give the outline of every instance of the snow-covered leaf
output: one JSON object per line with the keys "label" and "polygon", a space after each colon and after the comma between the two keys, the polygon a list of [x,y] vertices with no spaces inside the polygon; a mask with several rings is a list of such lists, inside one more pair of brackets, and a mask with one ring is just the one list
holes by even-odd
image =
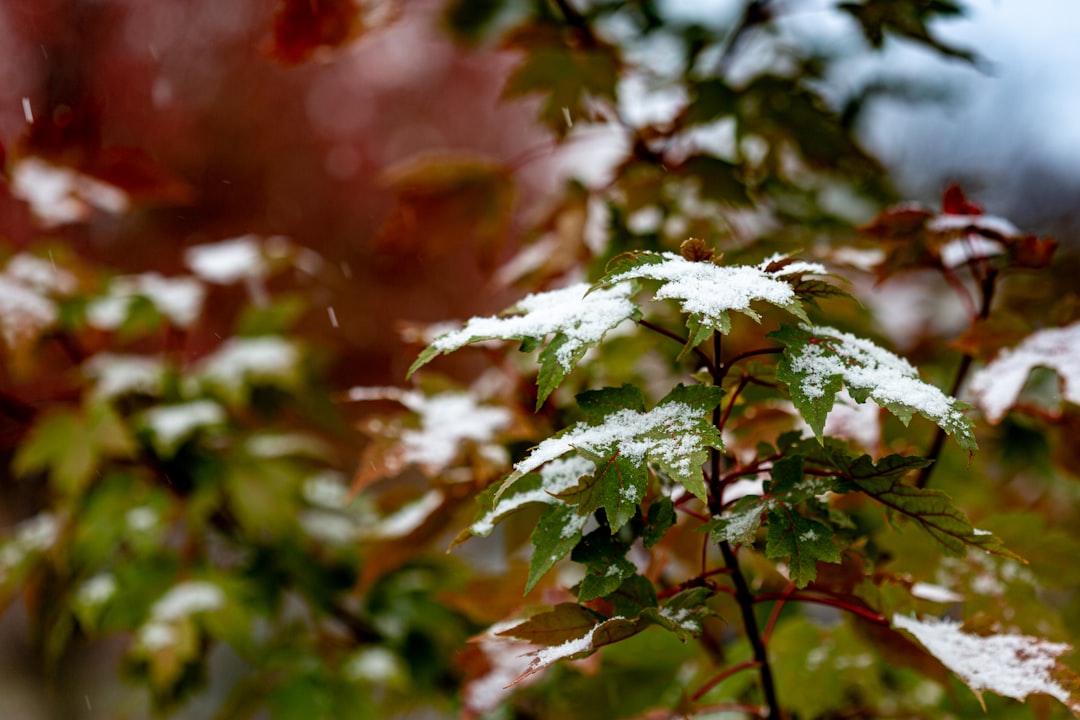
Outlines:
{"label": "snow-covered leaf", "polygon": [[1076,675],[1056,661],[1058,657],[1072,649],[1068,644],[1050,642],[1040,638],[1011,633],[980,635],[965,632],[959,623],[948,620],[922,620],[898,614],[892,618],[894,626],[910,633],[934,656],[957,675],[976,695],[985,690],[1022,701],[1032,694],[1048,695],[1067,706],[1074,714],[1080,714],[1080,702],[1075,691],[1066,687],[1065,681],[1074,689],[1077,685]]}
{"label": "snow-covered leaf", "polygon": [[742,497],[720,517],[716,517],[704,526],[701,530],[710,532],[712,540],[717,543],[724,542],[746,545],[752,545],[762,521],[765,512],[771,503],[767,501],[763,502],[761,497],[755,496]]}
{"label": "snow-covered leaf", "polygon": [[973,432],[973,422],[962,413],[966,405],[948,396],[939,389],[921,380],[916,369],[908,362],[869,341],[832,328],[784,325],[767,336],[785,344],[785,350],[777,368],[777,378],[788,384],[792,401],[821,441],[826,418],[842,386],[859,403],[869,398],[890,411],[906,424],[916,412],[933,421],[955,438],[964,449],[974,451],[977,447]]}
{"label": "snow-covered leaf", "polygon": [[299,385],[301,377],[301,350],[294,341],[276,336],[231,338],[220,345],[215,351],[203,358],[198,367],[197,376],[201,382],[219,392],[230,402],[240,402],[247,394],[250,385],[268,385],[286,389],[293,389]]}
{"label": "snow-covered leaf", "polygon": [[162,456],[168,457],[173,455],[182,443],[202,429],[221,425],[227,421],[227,414],[222,406],[212,400],[199,400],[186,403],[170,405],[159,405],[144,412],[141,417],[141,423],[149,432],[153,445]]}
{"label": "snow-covered leaf", "polygon": [[[530,653],[531,660],[528,668],[511,684],[515,684],[560,660],[584,656],[603,646],[624,640],[647,628],[648,623],[642,619],[630,619],[622,617],[613,617],[586,628],[583,634],[570,637],[560,644],[541,648]],[[565,616],[568,625],[582,626],[584,618],[581,612],[566,609],[560,612],[560,617]],[[501,633],[516,636],[517,627]],[[573,604],[565,604],[557,607],[563,608]],[[558,625],[557,619],[551,624]],[[581,610],[580,606],[573,605]]]}
{"label": "snow-covered leaf", "polygon": [[607,596],[619,589],[623,582],[637,573],[637,568],[626,556],[630,544],[611,534],[605,529],[597,529],[585,537],[573,550],[571,560],[585,565],[585,574],[577,589],[579,601],[583,602]]}
{"label": "snow-covered leaf", "polygon": [[130,197],[120,188],[67,167],[54,164],[30,155],[16,162],[12,173],[11,194],[29,203],[32,212],[45,228],[50,228],[67,224],[87,222],[91,219],[95,210],[102,210],[115,215],[124,214],[130,207]]}
{"label": "snow-covered leaf", "polygon": [[611,262],[596,288],[613,288],[632,280],[644,279],[661,281],[654,295],[655,300],[674,299],[688,316],[689,339],[682,353],[689,352],[715,332],[726,333],[731,330],[730,312],[737,311],[759,321],[760,316],[750,305],[756,301],[766,302],[784,309],[805,321],[809,321],[793,286],[805,274],[827,274],[826,268],[818,264],[772,257],[755,266],[723,266],[707,261],[690,261],[675,253],[631,252],[619,256]]}
{"label": "snow-covered leaf", "polygon": [[540,443],[526,458],[515,465],[514,471],[502,484],[499,495],[525,475],[574,451],[595,462],[597,480],[586,478],[583,482],[599,485],[595,492],[579,495],[588,489],[583,486],[561,494],[568,501],[587,502],[586,508],[600,498],[609,513],[609,521],[616,530],[616,518],[626,518],[625,507],[635,507],[644,497],[640,479],[647,462],[651,462],[704,501],[705,490],[700,468],[708,457],[708,448],[723,448],[719,435],[709,420],[709,413],[720,401],[723,393],[721,389],[700,385],[687,387],[679,385],[650,411],[642,411],[643,402],[625,387],[583,393],[581,403],[595,421],[579,423]]}
{"label": "snow-covered leaf", "polygon": [[982,409],[990,423],[998,423],[1007,410],[1014,405],[1031,371],[1037,367],[1049,368],[1057,372],[1061,379],[1064,398],[1071,403],[1080,405],[1080,322],[1065,327],[1041,330],[1029,336],[1013,349],[1004,351],[985,367],[973,375],[969,387],[975,405]]}
{"label": "snow-covered leaf", "polygon": [[167,277],[152,272],[138,275],[116,277],[109,284],[107,294],[90,302],[87,307],[87,320],[92,326],[105,330],[117,330],[128,320],[135,298],[142,298],[150,302],[159,314],[177,327],[188,328],[195,322],[201,312],[206,291],[205,286],[194,277]]}
{"label": "snow-covered leaf", "polygon": [[420,355],[409,370],[409,376],[438,355],[451,352],[471,343],[488,340],[515,340],[521,342],[524,350],[546,345],[540,354],[538,407],[563,380],[589,348],[599,343],[607,332],[626,320],[638,317],[638,310],[629,297],[634,289],[628,282],[601,291],[588,293],[589,285],[582,283],[560,289],[528,295],[500,316],[471,318],[461,329],[440,335]]}

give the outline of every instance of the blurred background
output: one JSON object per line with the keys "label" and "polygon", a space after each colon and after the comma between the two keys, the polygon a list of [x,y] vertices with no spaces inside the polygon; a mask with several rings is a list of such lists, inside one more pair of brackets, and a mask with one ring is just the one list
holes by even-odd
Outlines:
{"label": "blurred background", "polygon": [[[125,273],[182,273],[185,248],[249,234],[284,237],[316,254],[274,285],[275,292],[301,291],[308,301],[301,332],[327,358],[329,389],[401,384],[418,345],[406,342],[408,325],[493,312],[521,295],[498,274],[545,218],[570,177],[597,187],[625,153],[628,141],[618,123],[588,129],[560,144],[538,121],[536,98],[504,99],[504,86],[520,55],[481,38],[464,44],[451,39],[442,0],[283,2],[247,0],[0,0],[0,238],[6,256],[41,243],[64,247],[83,261]],[[967,14],[935,22],[932,29],[946,44],[976,54],[973,64],[931,52],[914,43],[889,39],[880,54],[871,54],[851,19],[818,0],[774,2],[775,23],[738,60],[747,68],[770,60],[777,46],[828,54],[832,62],[819,82],[822,94],[853,115],[856,137],[887,166],[897,197],[933,203],[949,182],[960,182],[991,211],[1032,232],[1053,234],[1074,247],[1080,212],[1080,10],[1068,0],[971,0]],[[0,619],[0,715],[6,718],[100,717],[86,689],[114,673],[82,661],[66,698],[49,697],[31,662],[24,616],[16,603]],[[660,0],[647,4],[659,17],[723,37],[737,21],[745,4],[726,0]],[[626,87],[620,110],[624,118],[663,118],[680,99]],[[224,309],[186,336],[181,352],[190,360],[204,355],[227,332]],[[35,176],[36,160],[109,184],[121,197],[83,186],[74,203],[58,177]],[[18,388],[21,399],[38,407],[63,400],[64,384],[45,375]],[[0,526],[22,519],[38,499],[31,489],[5,486]],[[676,52],[660,42],[641,44],[638,60],[662,68]],[[481,364],[474,355],[443,365],[444,371],[468,379]],[[244,301],[243,293],[214,290],[214,308],[231,308]],[[866,222],[875,208],[869,207],[852,219]],[[501,23],[513,23],[513,6]]]}

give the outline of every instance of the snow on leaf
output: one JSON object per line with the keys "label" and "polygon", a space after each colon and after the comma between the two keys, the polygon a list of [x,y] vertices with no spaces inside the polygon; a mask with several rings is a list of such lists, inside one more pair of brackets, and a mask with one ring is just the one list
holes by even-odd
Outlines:
{"label": "snow on leaf", "polygon": [[864,402],[868,397],[891,412],[906,424],[915,412],[933,421],[955,438],[964,450],[976,450],[972,421],[962,413],[966,405],[948,396],[938,388],[921,380],[916,369],[905,360],[869,341],[832,328],[785,325],[767,336],[787,346],[777,368],[777,378],[788,384],[793,403],[821,441],[827,415],[833,407],[837,394],[843,386],[856,402]]}
{"label": "snow on leaf", "polygon": [[791,579],[799,589],[804,587],[817,577],[817,561],[841,563],[841,550],[833,541],[834,531],[829,525],[803,515],[791,508],[784,507],[770,510],[767,517],[768,530],[767,535],[766,556],[770,558],[789,558],[788,562]]}
{"label": "snow on leaf", "polygon": [[[708,455],[708,448],[723,448],[719,435],[709,420],[709,413],[719,403],[723,393],[721,389],[700,385],[687,387],[679,385],[649,412],[638,409],[640,400],[629,402],[626,388],[592,391],[582,395],[584,407],[597,409],[592,422],[579,423],[543,441],[533,449],[529,456],[516,464],[513,472],[503,483],[496,497],[525,475],[574,451],[594,461],[597,473],[603,476],[601,496],[614,528],[614,518],[621,516],[622,503],[640,504],[643,494],[636,470],[627,468],[644,468],[647,461],[653,463],[704,501],[705,494],[701,468]],[[609,472],[606,464],[619,464],[619,472]],[[598,410],[606,404],[606,411]]]}
{"label": "snow on leaf", "polygon": [[1080,405],[1080,322],[1065,327],[1041,330],[1029,336],[1013,349],[1004,351],[985,367],[974,374],[969,386],[975,405],[982,409],[990,423],[998,423],[1007,410],[1015,404],[1030,372],[1037,367],[1046,367],[1058,373],[1062,381],[1064,398],[1069,402]]}
{"label": "snow on leaf", "polygon": [[573,550],[582,539],[582,533],[590,516],[579,514],[574,507],[560,503],[549,506],[539,519],[531,537],[534,551],[530,560],[529,572],[524,594],[530,593],[539,580],[560,560]]}
{"label": "snow on leaf", "polygon": [[[540,648],[528,654],[532,659],[527,669],[510,684],[515,684],[560,660],[586,655],[603,646],[618,642],[636,634],[647,627],[648,623],[638,619],[629,619],[622,617],[613,617],[594,625],[579,636],[571,637],[560,644]],[[515,628],[507,632],[515,632]]]}
{"label": "snow on leaf", "polygon": [[571,455],[554,461],[544,466],[538,474],[531,474],[528,478],[524,478],[499,498],[492,508],[483,512],[469,527],[470,535],[487,536],[492,532],[495,524],[508,515],[527,504],[537,503],[550,505],[563,503],[556,496],[577,484],[579,479],[592,472],[594,465],[583,457]]}
{"label": "snow on leaf", "polygon": [[1075,713],[1080,712],[1080,701],[1062,683],[1061,677],[1074,675],[1058,663],[1057,658],[1072,649],[1068,644],[1050,642],[1040,638],[1010,633],[983,636],[964,632],[960,624],[949,620],[919,620],[913,617],[894,615],[893,625],[909,632],[934,656],[959,677],[977,695],[984,690],[1023,701],[1031,694],[1049,695],[1065,705]]}
{"label": "snow on leaf", "polygon": [[711,533],[712,540],[717,543],[724,542],[746,545],[752,545],[755,540],[756,533],[761,524],[763,515],[770,505],[767,501],[762,503],[762,497],[752,496],[747,496],[740,499],[729,509],[722,516],[714,518],[705,528]]}
{"label": "snow on leaf", "polygon": [[549,336],[553,336],[539,355],[540,366],[538,407],[572,369],[590,347],[599,343],[606,333],[628,319],[637,318],[638,310],[629,297],[634,289],[627,283],[587,294],[588,284],[580,283],[565,288],[528,295],[500,316],[471,318],[461,329],[438,336],[420,355],[409,370],[409,376],[438,355],[454,351],[470,343],[487,340],[517,340],[528,350],[544,344]]}
{"label": "snow on leaf", "polygon": [[185,264],[201,279],[209,283],[228,284],[251,278],[259,278],[266,274],[268,267],[257,236],[251,234],[222,241],[189,247],[184,254]]}
{"label": "snow on leaf", "polygon": [[85,362],[82,367],[83,374],[95,381],[93,393],[96,397],[111,399],[134,393],[156,396],[162,392],[167,365],[160,359],[155,357],[106,353],[99,353]]}
{"label": "snow on leaf", "polygon": [[[392,400],[400,403],[418,416],[419,428],[403,428],[396,437],[398,441],[389,459],[391,467],[398,468],[410,463],[419,465],[434,475],[448,467],[457,459],[466,443],[476,443],[482,450],[502,448],[492,443],[497,433],[508,428],[513,422],[513,414],[505,407],[481,404],[471,394],[453,391],[429,395],[417,391],[395,388],[356,387],[349,390],[350,400]],[[473,534],[486,535],[489,530]]]}
{"label": "snow on leaf", "polygon": [[189,328],[201,313],[206,290],[202,283],[192,277],[166,277],[153,272],[130,276],[122,276],[113,279],[109,286],[107,295],[93,300],[87,307],[87,319],[92,326],[105,330],[115,330],[127,320],[132,301],[139,296],[148,300],[162,316],[178,327]]}
{"label": "snow on leaf", "polygon": [[658,280],[662,283],[653,296],[657,300],[672,299],[678,301],[681,310],[688,315],[689,338],[682,354],[690,351],[714,332],[726,333],[730,331],[730,311],[738,311],[758,321],[761,317],[750,305],[756,301],[763,301],[784,309],[809,322],[793,284],[802,274],[826,274],[826,269],[818,264],[772,257],[757,266],[723,266],[708,262],[692,262],[675,253],[631,252],[619,256],[610,263],[604,276],[594,287],[607,288],[638,279]]}
{"label": "snow on leaf", "polygon": [[232,338],[221,344],[216,350],[201,361],[198,371],[200,380],[218,390],[231,401],[239,401],[246,393],[247,385],[256,384],[272,385],[287,389],[295,387],[299,381],[301,353],[296,343],[282,337],[270,336]]}
{"label": "snow on leaf", "polygon": [[166,456],[172,456],[180,445],[197,431],[206,427],[221,425],[227,420],[227,415],[221,405],[210,400],[200,400],[181,404],[156,406],[144,412],[141,417],[141,423],[150,431],[153,443],[158,452]]}
{"label": "snow on leaf", "polygon": [[69,168],[53,164],[33,156],[21,159],[16,163],[12,173],[11,191],[14,196],[28,203],[32,212],[45,228],[50,228],[72,223],[88,222],[91,218],[94,210],[103,210],[111,214],[118,215],[127,211],[130,206],[130,197],[120,188]]}
{"label": "snow on leaf", "polygon": [[37,291],[3,275],[0,275],[0,333],[8,347],[14,347],[24,341],[31,339],[56,322],[59,314],[55,302]]}

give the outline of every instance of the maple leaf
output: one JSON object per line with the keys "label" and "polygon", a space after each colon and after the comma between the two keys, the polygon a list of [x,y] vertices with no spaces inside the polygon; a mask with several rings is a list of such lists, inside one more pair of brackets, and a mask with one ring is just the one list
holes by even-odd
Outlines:
{"label": "maple leaf", "polygon": [[589,292],[588,284],[580,283],[561,289],[528,295],[500,316],[471,318],[462,329],[440,335],[420,355],[409,370],[409,376],[438,355],[451,352],[471,343],[488,340],[518,340],[524,351],[546,344],[540,354],[537,409],[591,347],[599,343],[607,332],[626,320],[638,317],[639,311],[629,298],[633,290],[628,282],[604,290]]}
{"label": "maple leaf", "polygon": [[973,374],[969,387],[975,405],[981,409],[992,424],[999,422],[1007,410],[1015,404],[1031,371],[1037,367],[1049,368],[1058,373],[1061,379],[1064,400],[1080,406],[1080,322],[1065,327],[1041,330],[1030,335],[1013,349],[1003,351],[985,367]]}
{"label": "maple leaf", "polygon": [[700,466],[707,460],[709,448],[723,449],[721,439],[709,416],[724,395],[722,389],[701,385],[685,386],[679,385],[651,410],[644,412],[644,402],[639,389],[629,386],[587,392],[579,396],[579,403],[590,421],[578,423],[543,441],[523,460],[516,464],[514,471],[503,483],[496,498],[527,474],[574,451],[595,463],[596,473],[579,481],[578,486],[559,494],[560,498],[579,505],[579,512],[588,513],[603,506],[613,532],[627,522],[644,497],[647,463],[654,464],[704,502],[706,493]]}
{"label": "maple leaf", "polygon": [[731,329],[730,311],[739,312],[759,321],[761,316],[750,306],[755,301],[766,302],[784,309],[809,323],[793,284],[801,280],[803,274],[827,274],[826,269],[819,264],[796,261],[779,262],[781,258],[772,256],[757,266],[723,266],[710,262],[692,262],[677,254],[640,251],[625,253],[613,259],[594,288],[610,288],[630,280],[645,279],[662,281],[654,296],[656,300],[673,299],[678,301],[682,311],[688,314],[689,337],[680,358],[716,332],[727,334]]}
{"label": "maple leaf", "polygon": [[[1075,714],[1080,714],[1080,701],[1075,690],[1079,680],[1074,673],[1057,661],[1058,657],[1071,650],[1068,644],[1051,642],[1040,638],[1012,633],[978,635],[966,632],[959,623],[946,619],[919,620],[910,616],[894,615],[893,625],[910,633],[934,656],[959,677],[981,699],[980,692],[986,690],[1002,696],[1023,700],[1032,694],[1049,695],[1065,705]],[[1067,680],[1070,687],[1062,683]]]}
{"label": "maple leaf", "polygon": [[948,396],[938,388],[921,380],[916,369],[908,362],[869,341],[832,328],[784,325],[767,336],[785,344],[785,351],[777,367],[777,378],[788,384],[792,401],[821,442],[826,418],[841,387],[846,387],[852,398],[860,403],[869,398],[896,415],[906,426],[915,412],[933,421],[955,438],[964,449],[973,452],[977,447],[973,432],[973,422],[962,413],[968,406]]}

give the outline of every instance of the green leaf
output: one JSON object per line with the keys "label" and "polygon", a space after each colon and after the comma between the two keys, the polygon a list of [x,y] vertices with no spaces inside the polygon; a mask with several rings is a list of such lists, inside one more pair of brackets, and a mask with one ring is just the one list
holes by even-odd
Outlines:
{"label": "green leaf", "polygon": [[559,494],[561,499],[595,509],[598,497],[612,512],[612,523],[615,528],[618,520],[632,516],[631,508],[639,504],[644,497],[642,479],[647,463],[652,463],[704,501],[706,495],[701,467],[708,457],[708,447],[722,449],[721,438],[709,418],[712,409],[721,401],[722,390],[708,386],[678,386],[652,410],[645,412],[622,406],[635,394],[625,388],[610,388],[585,394],[589,414],[603,419],[596,423],[579,423],[541,442],[529,456],[515,465],[515,471],[500,485],[499,495],[525,475],[571,452],[587,457],[597,465],[595,476],[580,481],[577,494]]}
{"label": "green leaf", "polygon": [[12,465],[16,475],[25,476],[35,472],[48,471],[54,485],[63,493],[70,496],[80,495],[96,475],[103,461],[108,458],[128,458],[135,454],[135,444],[130,432],[123,421],[107,403],[95,403],[81,412],[66,411],[44,414],[37,419],[26,440],[19,448]]}
{"label": "green leaf", "polygon": [[663,537],[667,530],[673,526],[677,520],[674,504],[670,498],[662,497],[650,504],[644,526],[639,534],[642,538],[645,547],[650,548],[657,544]]}
{"label": "green leaf", "polygon": [[882,459],[875,465],[867,455],[844,468],[845,478],[851,486],[838,488],[840,492],[856,490],[863,492],[895,512],[907,517],[932,536],[948,554],[958,558],[965,555],[969,547],[1023,561],[1019,556],[1004,548],[1001,540],[989,533],[974,529],[967,517],[953,502],[950,496],[939,490],[919,488],[902,483],[902,476],[910,470],[926,466],[929,462],[924,459],[893,455]]}
{"label": "green leaf", "polygon": [[766,556],[773,559],[788,557],[790,578],[798,588],[803,588],[817,577],[817,561],[841,563],[841,550],[833,541],[834,532],[831,527],[819,521],[806,517],[791,508],[770,509],[767,516],[768,529],[767,533]]}
{"label": "green leaf", "polygon": [[655,588],[652,582],[639,574],[635,574],[628,578],[612,593],[606,597],[613,602],[615,615],[625,617],[636,617],[646,610],[652,608],[656,608],[658,602]]}
{"label": "green leaf", "polygon": [[826,418],[835,401],[835,395],[844,386],[856,401],[862,402],[869,397],[907,424],[915,411],[934,422],[957,440],[961,447],[972,453],[977,448],[972,421],[963,412],[969,406],[946,395],[939,389],[921,380],[916,369],[905,360],[864,339],[831,328],[785,325],[767,336],[785,344],[785,351],[777,367],[777,378],[788,385],[792,401],[821,442]]}
{"label": "green leaf", "polygon": [[686,590],[673,597],[661,608],[645,608],[642,612],[643,617],[677,635],[683,642],[698,637],[702,632],[702,619],[715,613],[705,604],[712,594],[711,589],[700,587]]}
{"label": "green leaf", "polygon": [[461,329],[438,336],[418,357],[407,372],[409,376],[440,354],[446,354],[472,343],[490,340],[517,340],[526,351],[546,344],[539,357],[539,368],[537,409],[592,346],[597,345],[608,331],[625,321],[640,316],[637,307],[630,299],[634,287],[627,283],[590,293],[588,284],[581,283],[557,290],[528,295],[500,316],[471,318]]}
{"label": "green leaf", "polygon": [[727,334],[731,328],[730,312],[740,312],[759,322],[761,316],[752,307],[753,302],[765,302],[788,311],[805,320],[806,316],[791,282],[801,281],[802,274],[827,274],[825,268],[819,264],[796,261],[781,263],[775,258],[770,258],[756,266],[722,266],[709,261],[693,262],[673,253],[631,252],[618,256],[610,263],[603,277],[595,284],[593,288],[611,288],[632,280],[654,280],[662,283],[653,295],[656,300],[672,299],[678,301],[681,311],[689,316],[687,321],[690,337],[683,351],[684,355],[713,333]]}
{"label": "green leaf", "polygon": [[589,517],[578,514],[574,507],[558,504],[547,508],[541,516],[532,534],[531,541],[535,548],[530,560],[529,572],[524,594],[530,593],[541,577],[545,574],[561,559],[578,545],[582,538],[582,531]]}
{"label": "green leaf", "polygon": [[726,512],[723,516],[715,518],[702,527],[702,531],[708,531],[713,542],[718,543],[725,542],[750,546],[755,542],[756,534],[768,505],[761,497],[753,496],[746,496],[736,501]]}
{"label": "green leaf", "polygon": [[641,413],[645,411],[645,404],[644,397],[640,389],[633,385],[625,384],[618,388],[608,388],[583,392],[576,397],[577,404],[588,420],[593,423],[600,423],[608,416],[620,410],[630,410]]}
{"label": "green leaf", "polygon": [[574,549],[571,555],[571,559],[586,566],[586,571],[578,590],[578,601],[584,602],[601,597],[606,597],[618,589],[626,579],[637,573],[636,567],[624,556],[629,548],[628,544],[620,541],[601,528],[588,534]]}

